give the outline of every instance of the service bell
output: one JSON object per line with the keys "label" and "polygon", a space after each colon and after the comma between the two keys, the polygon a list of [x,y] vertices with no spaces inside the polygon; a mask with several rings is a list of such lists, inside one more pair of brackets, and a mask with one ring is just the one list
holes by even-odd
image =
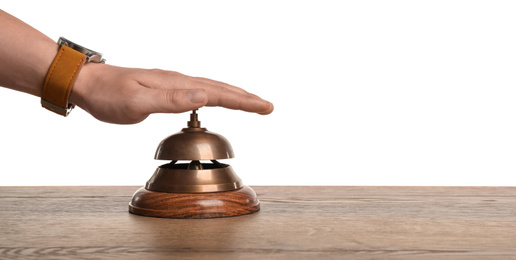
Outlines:
{"label": "service bell", "polygon": [[260,209],[260,203],[254,191],[249,187],[243,184],[230,165],[219,162],[216,160],[234,158],[233,150],[227,139],[220,135],[209,131],[205,128],[201,128],[196,109],[191,114],[186,128],[162,140],[157,149],[154,159],[161,160],[170,160],[171,162],[158,167],[145,186],[136,191],[129,205],[129,211],[134,214],[146,216],[170,218],[206,218],[235,216],[253,213]]}

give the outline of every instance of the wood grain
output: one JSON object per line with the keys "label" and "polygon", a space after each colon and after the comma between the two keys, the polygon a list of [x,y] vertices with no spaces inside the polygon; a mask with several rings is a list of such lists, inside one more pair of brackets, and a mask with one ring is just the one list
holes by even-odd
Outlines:
{"label": "wood grain", "polygon": [[516,259],[516,188],[510,187],[259,187],[253,187],[261,202],[261,210],[255,214],[230,218],[208,219],[166,219],[142,217],[128,213],[127,204],[137,187],[0,187],[0,259],[230,259],[468,259]]}
{"label": "wood grain", "polygon": [[255,192],[250,187],[246,185],[240,189],[231,191],[199,193],[173,193],[149,191],[143,187],[136,191],[129,205],[129,212],[139,215],[152,217],[173,218],[215,218],[236,216],[254,213],[260,209],[260,203]]}

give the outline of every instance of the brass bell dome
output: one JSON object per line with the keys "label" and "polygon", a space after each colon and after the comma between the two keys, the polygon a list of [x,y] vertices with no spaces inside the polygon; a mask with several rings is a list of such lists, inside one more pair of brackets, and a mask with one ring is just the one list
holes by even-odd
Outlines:
{"label": "brass bell dome", "polygon": [[188,123],[189,128],[184,128],[179,132],[168,137],[161,141],[155,155],[155,159],[160,160],[213,160],[234,158],[233,150],[228,140],[221,135],[208,131],[204,128],[200,128],[200,122],[197,117],[197,113],[193,110]]}

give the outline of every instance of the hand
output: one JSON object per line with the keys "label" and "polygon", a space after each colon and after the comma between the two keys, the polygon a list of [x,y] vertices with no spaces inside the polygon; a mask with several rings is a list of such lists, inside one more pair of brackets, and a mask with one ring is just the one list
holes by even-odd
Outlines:
{"label": "hand", "polygon": [[158,70],[150,70],[118,67],[104,64],[87,63],[80,72],[70,95],[70,102],[80,107],[99,120],[106,122],[120,124],[131,124],[140,122],[146,118],[152,113],[179,113],[199,108],[203,106],[219,106],[231,109],[235,109],[262,114],[270,114],[274,108],[271,103],[243,90],[243,89],[210,79],[186,76],[177,72]]}

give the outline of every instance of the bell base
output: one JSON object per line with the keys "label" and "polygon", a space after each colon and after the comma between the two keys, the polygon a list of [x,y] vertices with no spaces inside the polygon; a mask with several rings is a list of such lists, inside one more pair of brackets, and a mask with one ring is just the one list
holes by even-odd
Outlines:
{"label": "bell base", "polygon": [[129,212],[138,215],[151,217],[172,218],[178,218],[182,219],[189,218],[217,218],[244,215],[254,213],[260,209],[260,203],[254,191],[245,184],[243,188],[231,191],[199,193],[172,193],[151,191],[142,187],[135,192],[129,205]]}

